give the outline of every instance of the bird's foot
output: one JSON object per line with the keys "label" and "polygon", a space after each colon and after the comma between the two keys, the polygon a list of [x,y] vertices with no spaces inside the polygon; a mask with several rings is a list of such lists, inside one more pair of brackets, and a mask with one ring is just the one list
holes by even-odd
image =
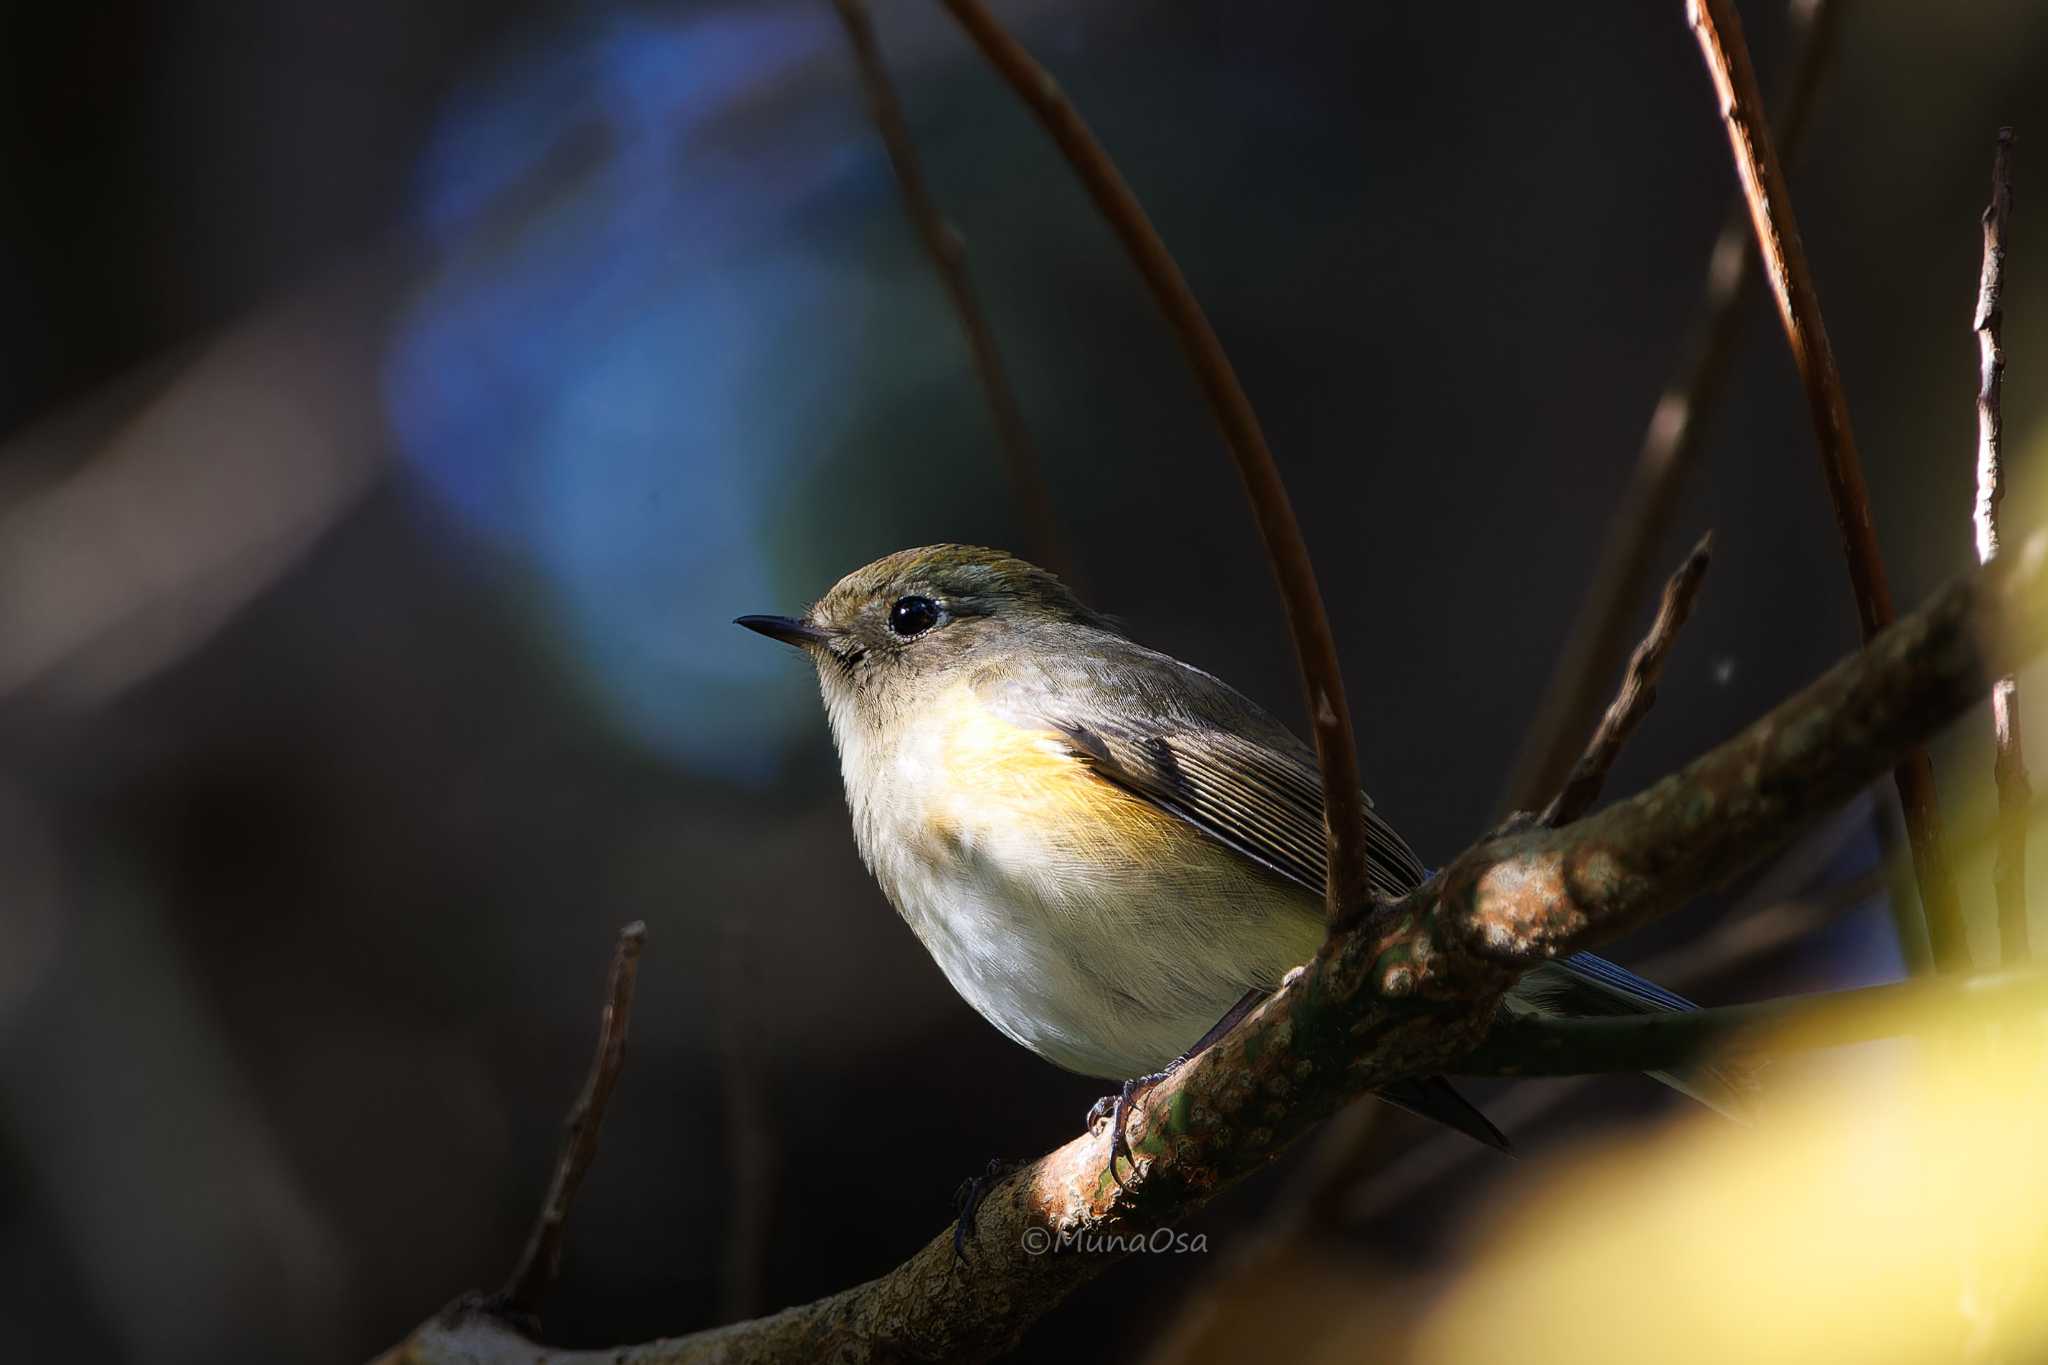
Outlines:
{"label": "bird's foot", "polygon": [[976,1236],[976,1219],[980,1207],[990,1193],[1008,1176],[1021,1167],[1023,1163],[1008,1158],[996,1157],[990,1159],[983,1172],[969,1177],[960,1184],[955,1195],[956,1220],[954,1229],[953,1246],[956,1264],[966,1264],[966,1246]]}
{"label": "bird's foot", "polygon": [[1130,1165],[1134,1175],[1137,1171],[1137,1163],[1125,1131],[1128,1117],[1140,1090],[1146,1089],[1169,1076],[1174,1068],[1170,1067],[1164,1070],[1126,1080],[1117,1094],[1100,1097],[1090,1109],[1085,1122],[1091,1132],[1106,1120],[1110,1127],[1109,1174],[1121,1189],[1126,1187],[1117,1169],[1117,1160],[1120,1154]]}

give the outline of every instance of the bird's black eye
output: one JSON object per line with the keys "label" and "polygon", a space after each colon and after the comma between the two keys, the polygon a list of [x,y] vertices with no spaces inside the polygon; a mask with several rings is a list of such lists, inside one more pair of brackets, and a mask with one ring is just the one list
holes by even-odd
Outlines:
{"label": "bird's black eye", "polygon": [[921,634],[938,624],[941,615],[939,605],[928,597],[913,595],[900,598],[892,605],[889,615],[889,626],[896,635],[907,638]]}

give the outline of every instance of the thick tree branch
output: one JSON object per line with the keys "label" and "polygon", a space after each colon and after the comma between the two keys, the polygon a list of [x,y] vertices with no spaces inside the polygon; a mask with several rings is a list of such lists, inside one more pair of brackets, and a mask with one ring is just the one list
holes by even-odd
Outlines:
{"label": "thick tree branch", "polygon": [[639,960],[646,938],[645,922],[633,921],[620,931],[610,968],[598,1044],[585,1085],[568,1114],[565,1142],[536,1222],[515,1267],[492,1307],[500,1311],[525,1316],[537,1315],[541,1300],[557,1273],[567,1215],[579,1187],[594,1160],[606,1108],[622,1067]]}
{"label": "thick tree branch", "polygon": [[[1894,611],[1844,391],[1779,158],[1761,114],[1762,101],[1733,0],[1688,0],[1687,11],[1716,93],[1767,275],[1807,398],[1825,478],[1842,540],[1864,639],[1868,641],[1892,621]],[[1917,748],[1902,754],[1894,775],[1913,848],[1916,872],[1936,965],[1945,970],[1968,970],[1969,952],[1961,907],[1942,845],[1933,771],[1925,752]]]}
{"label": "thick tree branch", "polygon": [[[2007,227],[2012,208],[2011,160],[2013,129],[1999,129],[1994,157],[1991,199],[1982,216],[1983,250],[1979,295],[1972,325],[1979,340],[1980,380],[1977,401],[1979,439],[1976,466],[1977,493],[1973,517],[1978,560],[1988,564],[2000,553],[1999,509],[2005,493],[2002,454],[2003,306]],[[1993,875],[2003,961],[2010,966],[2030,957],[2026,883],[2026,847],[2032,795],[2024,757],[2014,676],[2006,674],[1993,683],[1992,699],[1995,745],[1994,770],[2000,825]]]}
{"label": "thick tree branch", "polygon": [[955,1270],[951,1230],[942,1231],[902,1266],[874,1281],[762,1319],[646,1346],[598,1352],[547,1352],[461,1307],[427,1325],[394,1354],[401,1361],[678,1362],[982,1360],[1000,1352],[1068,1293],[1120,1259],[1129,1242],[1187,1214],[1260,1167],[1340,1104],[1392,1080],[1443,1070],[1484,1040],[1501,994],[1526,970],[1621,935],[1773,853],[1895,763],[1898,755],[1977,703],[1988,683],[2048,643],[2048,536],[2036,536],[2018,553],[1958,581],[1740,734],[1649,789],[1562,829],[1531,829],[1476,845],[1431,883],[1328,940],[1316,958],[1224,1040],[1157,1085],[1129,1123],[1138,1176],[1125,1189],[1108,1177],[1105,1134],[1082,1135],[1005,1182],[983,1203],[968,1268]]}
{"label": "thick tree branch", "polygon": [[1071,579],[1039,457],[1001,357],[997,341],[973,285],[963,238],[940,210],[930,190],[900,101],[887,71],[865,0],[833,0],[849,39],[874,120],[912,222],[956,313],[1008,464],[1013,506],[1032,544],[1034,559],[1049,569]]}
{"label": "thick tree branch", "polygon": [[1364,804],[1351,719],[1333,636],[1307,548],[1287,492],[1255,412],[1218,337],[1166,245],[1111,158],[1051,76],[978,0],[943,1],[997,71],[1040,121],[1126,249],[1175,334],[1237,464],[1284,601],[1307,696],[1308,712],[1322,775],[1330,841],[1327,876],[1328,908],[1333,925],[1362,913],[1371,902]]}
{"label": "thick tree branch", "polygon": [[[1777,903],[1719,926],[1707,938],[1674,948],[1634,966],[1645,977],[1691,995],[1722,980],[1750,983],[1765,960],[1801,941],[1845,911],[1863,903],[1885,888],[1889,871],[1881,865],[1864,875],[1804,898]],[[1375,1171],[1363,1172],[1347,1187],[1329,1189],[1326,1222],[1335,1226],[1381,1215],[1432,1182],[1489,1154],[1454,1134],[1431,1134]],[[1580,1076],[1572,1083],[1509,1092],[1492,1111],[1496,1122],[1517,1134],[1584,1099],[1584,1087],[1599,1078],[1595,1073]]]}
{"label": "thick tree branch", "polygon": [[[1609,681],[1622,666],[1638,604],[1652,583],[1653,558],[1670,528],[1684,482],[1703,450],[1712,415],[1724,394],[1757,282],[1747,207],[1738,193],[1712,248],[1682,366],[1660,394],[1642,438],[1631,477],[1577,614],[1542,695],[1505,789],[1506,810],[1534,809],[1560,788],[1584,735],[1596,724]],[[1821,79],[1830,63],[1844,5],[1838,0],[1793,0],[1798,56],[1775,124],[1786,161],[1795,161],[1811,123]]]}
{"label": "thick tree branch", "polygon": [[1651,627],[1630,658],[1619,693],[1601,719],[1578,762],[1542,814],[1539,823],[1554,829],[1579,818],[1597,799],[1612,766],[1629,736],[1656,700],[1656,684],[1678,632],[1688,618],[1711,559],[1712,533],[1705,534],[1667,583]]}

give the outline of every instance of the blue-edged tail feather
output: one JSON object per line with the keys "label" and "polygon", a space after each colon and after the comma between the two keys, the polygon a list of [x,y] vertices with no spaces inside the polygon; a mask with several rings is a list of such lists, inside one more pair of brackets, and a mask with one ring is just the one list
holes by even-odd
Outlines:
{"label": "blue-edged tail feather", "polygon": [[[1586,1017],[1686,1011],[1699,1008],[1690,1001],[1607,960],[1586,952],[1558,962],[1544,965],[1526,974],[1510,993],[1504,1007],[1534,1014]],[[1749,1121],[1749,1098],[1756,1086],[1747,1069],[1726,1064],[1705,1063],[1674,1071],[1645,1073],[1731,1119]]]}

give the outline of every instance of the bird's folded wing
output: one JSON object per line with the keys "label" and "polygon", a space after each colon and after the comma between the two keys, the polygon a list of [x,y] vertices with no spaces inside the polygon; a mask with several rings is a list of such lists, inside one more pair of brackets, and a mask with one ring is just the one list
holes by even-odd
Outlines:
{"label": "bird's folded wing", "polygon": [[[1150,659],[1179,669],[1171,699],[1147,697],[1152,688],[1061,688],[1042,691],[992,686],[983,697],[1019,723],[1040,725],[1060,735],[1075,756],[1097,776],[1178,817],[1229,848],[1320,897],[1325,887],[1325,824],[1320,775],[1308,747],[1211,676],[1153,654]],[[1421,882],[1426,872],[1413,851],[1367,803],[1372,889],[1386,896],[1400,895]]]}

